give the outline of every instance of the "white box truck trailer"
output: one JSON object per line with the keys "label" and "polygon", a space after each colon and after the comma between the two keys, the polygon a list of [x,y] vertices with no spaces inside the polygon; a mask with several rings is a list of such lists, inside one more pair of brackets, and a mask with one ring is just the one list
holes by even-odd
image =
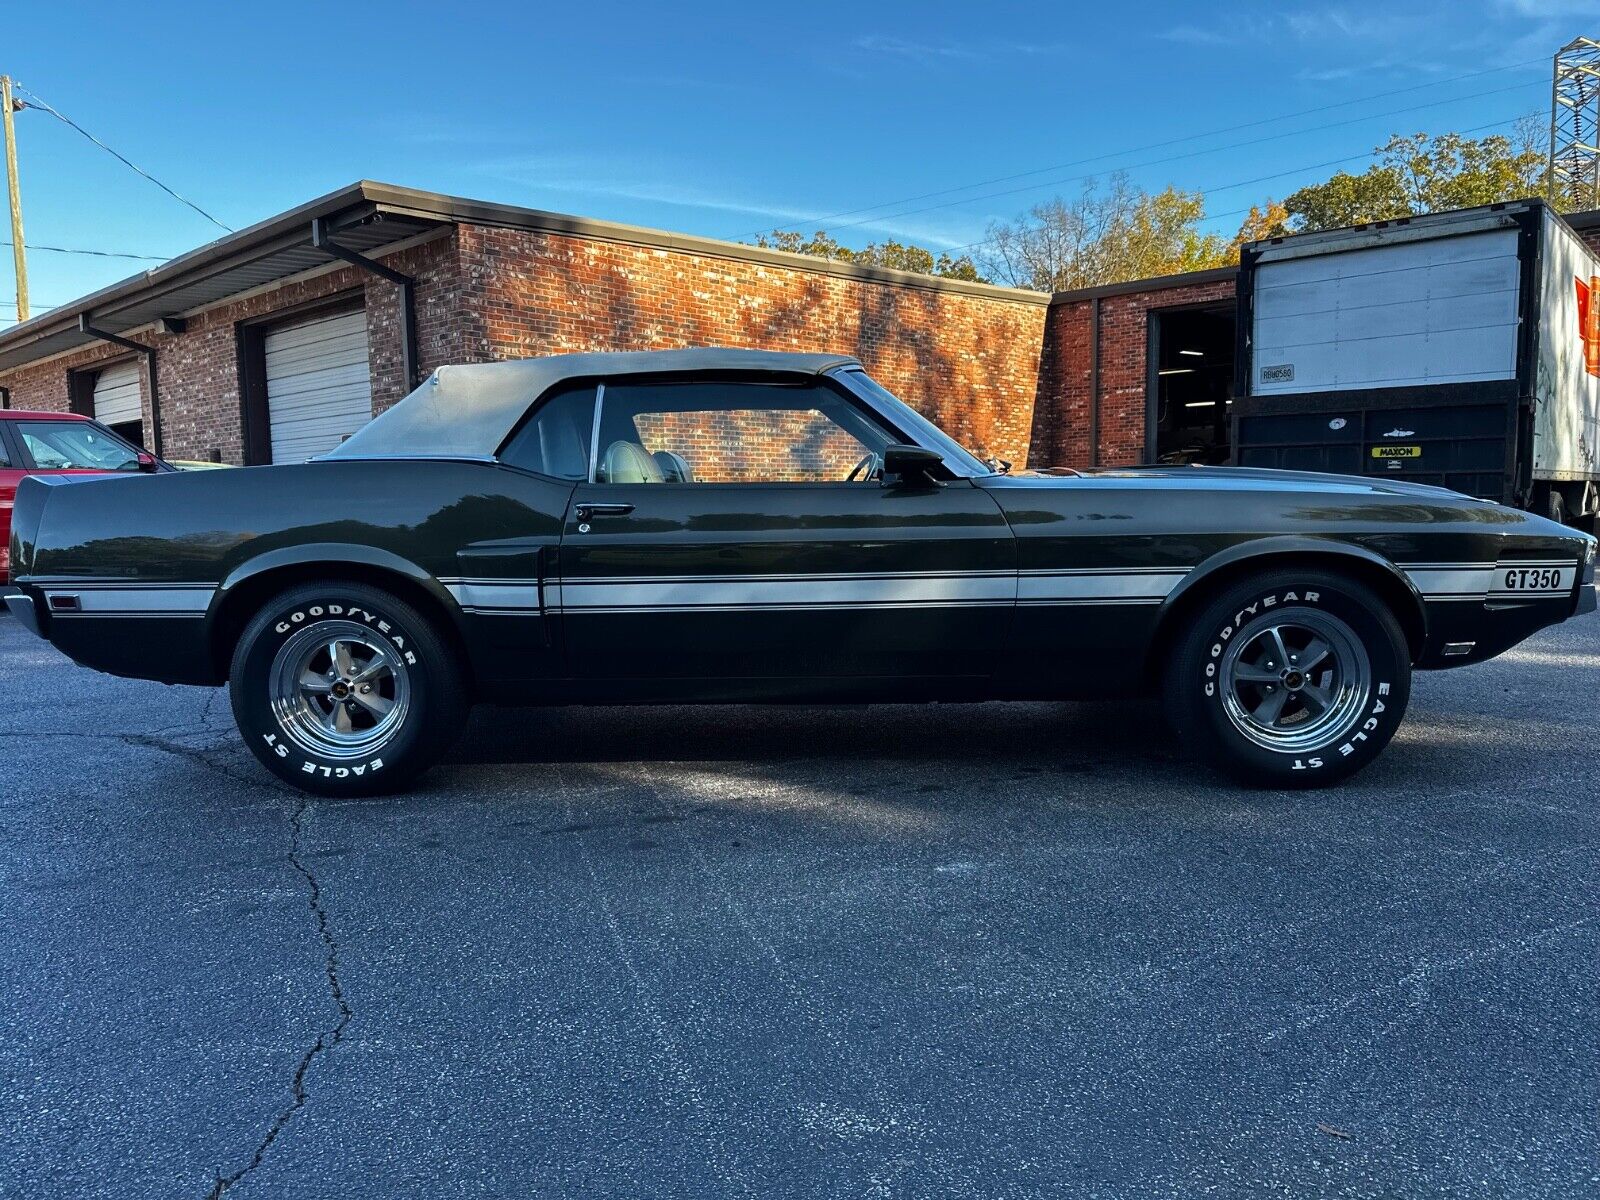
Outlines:
{"label": "white box truck trailer", "polygon": [[1556,213],[1541,201],[1525,201],[1252,243],[1241,252],[1235,391],[1231,430],[1235,461],[1242,465],[1405,476],[1573,521],[1594,517],[1600,495],[1600,260]]}

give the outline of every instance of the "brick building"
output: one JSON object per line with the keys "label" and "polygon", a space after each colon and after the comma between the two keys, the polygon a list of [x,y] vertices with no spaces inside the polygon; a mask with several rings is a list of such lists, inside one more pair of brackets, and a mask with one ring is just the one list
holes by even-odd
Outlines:
{"label": "brick building", "polygon": [[[242,464],[297,460],[329,448],[439,365],[578,351],[711,345],[852,353],[881,381],[975,450],[1023,465],[1122,465],[1156,460],[1206,437],[1188,422],[1227,408],[1208,401],[1231,393],[1235,342],[1235,271],[1220,269],[1049,295],[834,262],[725,242],[359,182],[0,333],[0,405],[96,414],[165,456]],[[1600,211],[1566,218],[1581,235],[1600,248]]]}
{"label": "brick building", "polygon": [[13,407],[95,412],[113,367],[138,363],[142,418],[131,430],[165,457],[257,463],[300,458],[333,446],[365,418],[391,404],[436,366],[584,350],[628,350],[710,345],[853,353],[884,383],[969,444],[1020,463],[1028,459],[1039,357],[1049,298],[1043,294],[872,268],[361,182],[0,333],[0,396]]}

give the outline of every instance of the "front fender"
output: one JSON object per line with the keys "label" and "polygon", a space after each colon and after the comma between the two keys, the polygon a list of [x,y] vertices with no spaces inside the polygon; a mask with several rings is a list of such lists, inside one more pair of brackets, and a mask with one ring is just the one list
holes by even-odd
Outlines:
{"label": "front fender", "polygon": [[1364,547],[1330,539],[1290,535],[1266,537],[1236,544],[1203,560],[1167,595],[1158,612],[1158,628],[1165,628],[1170,615],[1218,582],[1248,573],[1252,568],[1271,569],[1277,560],[1321,560],[1323,564],[1337,566],[1341,558],[1364,574],[1378,573],[1390,598],[1404,603],[1405,609],[1396,613],[1408,635],[1414,657],[1426,643],[1428,628],[1427,610],[1421,594],[1406,573],[1388,559]]}

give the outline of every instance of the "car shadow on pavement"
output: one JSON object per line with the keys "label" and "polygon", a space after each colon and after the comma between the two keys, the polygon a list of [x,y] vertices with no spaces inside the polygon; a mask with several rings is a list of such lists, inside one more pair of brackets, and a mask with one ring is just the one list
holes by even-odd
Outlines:
{"label": "car shadow on pavement", "polygon": [[[1146,789],[1151,795],[1283,798],[1297,793],[1242,786],[1184,753],[1155,701],[799,706],[653,706],[582,708],[478,708],[445,769],[555,766],[647,768],[653,764],[716,765],[734,776],[752,769],[767,776],[791,776],[804,763],[846,768],[874,787],[909,778],[943,779],[951,786],[986,786],[1043,777],[1115,780],[1119,789]],[[1486,731],[1469,719],[1458,728],[1418,714],[1393,746],[1344,787],[1392,796],[1409,794],[1426,782],[1430,788],[1472,787],[1482,764],[1461,749],[1468,742],[1481,754],[1491,753]]]}
{"label": "car shadow on pavement", "polygon": [[1135,701],[1097,704],[1038,703],[806,706],[670,706],[587,708],[478,709],[450,761],[460,764],[511,764],[641,762],[788,762],[817,759],[848,759],[861,763],[946,762],[998,766],[1010,763],[1083,770],[1133,761],[1173,762],[1178,755],[1156,704]]}

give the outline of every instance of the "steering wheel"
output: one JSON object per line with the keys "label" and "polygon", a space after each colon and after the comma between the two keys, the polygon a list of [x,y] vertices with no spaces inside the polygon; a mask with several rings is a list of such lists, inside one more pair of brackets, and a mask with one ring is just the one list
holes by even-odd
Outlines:
{"label": "steering wheel", "polygon": [[845,478],[845,482],[854,482],[859,477],[865,480],[871,480],[881,469],[881,456],[875,452],[871,452],[860,459],[851,469]]}

